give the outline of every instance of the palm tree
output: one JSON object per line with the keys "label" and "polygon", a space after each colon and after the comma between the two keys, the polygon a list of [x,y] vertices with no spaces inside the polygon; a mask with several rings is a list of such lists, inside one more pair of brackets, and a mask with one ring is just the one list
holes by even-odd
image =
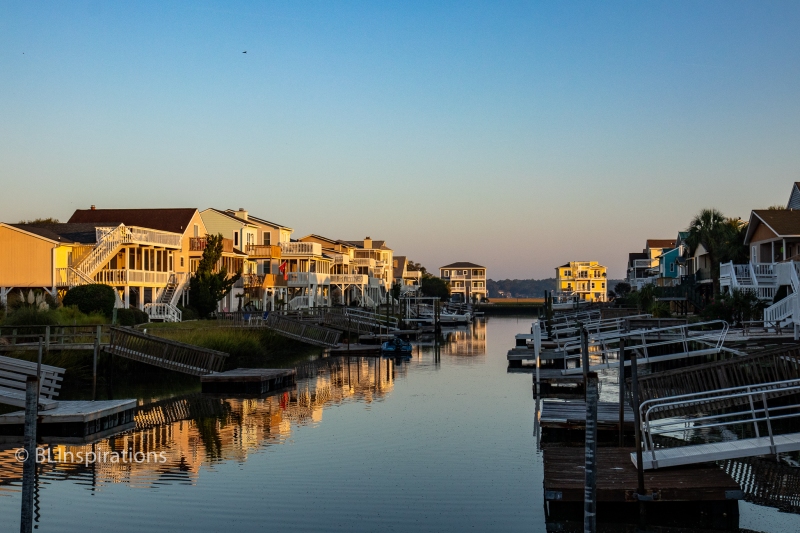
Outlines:
{"label": "palm tree", "polygon": [[744,243],[744,239],[747,231],[747,223],[739,219],[727,218],[719,211],[715,209],[704,209],[692,219],[688,230],[689,234],[686,241],[690,249],[690,254],[694,254],[698,246],[702,245],[708,254],[711,265],[711,276],[715,293],[719,293],[719,270],[721,262],[745,263],[748,258],[748,250]]}
{"label": "palm tree", "polygon": [[688,234],[686,242],[689,247],[690,256],[694,254],[698,247],[702,245],[708,254],[711,265],[711,276],[715,294],[719,289],[719,262],[725,240],[725,231],[726,218],[721,212],[715,209],[702,209],[692,220],[687,230]]}

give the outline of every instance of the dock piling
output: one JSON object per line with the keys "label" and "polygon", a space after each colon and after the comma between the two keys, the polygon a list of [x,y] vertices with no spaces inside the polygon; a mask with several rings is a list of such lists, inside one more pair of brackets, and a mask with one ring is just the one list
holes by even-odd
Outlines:
{"label": "dock piling", "polygon": [[28,376],[26,382],[26,400],[24,434],[24,449],[23,478],[20,531],[22,533],[31,533],[33,528],[33,500],[35,484],[36,464],[36,429],[38,414],[39,386],[38,372],[36,376]]}
{"label": "dock piling", "polygon": [[618,442],[619,447],[623,447],[624,443],[624,430],[625,384],[625,339],[621,337],[619,345],[619,444]]}
{"label": "dock piling", "polygon": [[[645,494],[645,489],[643,463],[640,409],[638,386],[637,353],[631,353],[631,374],[632,380],[631,389],[632,393],[634,417],[635,439],[637,462],[637,494],[642,498]],[[640,525],[644,525],[646,521],[645,508],[644,500],[640,497],[639,502],[639,515]]]}
{"label": "dock piling", "polygon": [[[579,324],[580,330],[581,356],[581,364],[583,372],[584,384],[584,394],[586,400],[589,367],[588,340],[588,333],[583,324]],[[565,369],[566,367],[566,360],[565,362]]]}
{"label": "dock piling", "polygon": [[584,498],[584,533],[596,533],[596,511],[597,503],[596,492],[597,470],[597,426],[598,378],[595,372],[588,373],[585,389],[586,393],[585,452],[585,475]]}

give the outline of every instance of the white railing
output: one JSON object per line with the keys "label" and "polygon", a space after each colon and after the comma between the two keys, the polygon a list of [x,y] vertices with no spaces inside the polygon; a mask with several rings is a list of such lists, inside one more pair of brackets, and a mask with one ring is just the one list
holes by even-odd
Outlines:
{"label": "white railing", "polygon": [[763,315],[764,322],[770,323],[774,325],[793,316],[798,298],[797,293],[794,293],[765,309]]}
{"label": "white railing", "polygon": [[310,296],[298,296],[288,301],[288,306],[289,310],[293,311],[310,307]]}
{"label": "white railing", "polygon": [[112,285],[122,285],[134,283],[141,283],[157,285],[166,285],[172,273],[168,272],[159,272],[138,270],[118,269],[104,269],[97,272],[94,276],[93,283],[98,283]]}
{"label": "white railing", "polygon": [[321,244],[308,242],[282,242],[280,245],[283,255],[309,255],[322,256],[322,249]]}
{"label": "white railing", "polygon": [[334,264],[337,265],[346,265],[350,264],[350,257],[347,255],[343,255],[339,254],[334,256]]}
{"label": "white railing", "polygon": [[791,276],[791,284],[794,292],[796,293],[800,292],[800,273],[798,272],[800,268],[800,263],[796,262],[797,261],[792,261]]}
{"label": "white railing", "polygon": [[[719,353],[723,346],[729,327],[728,323],[721,319],[698,323],[650,329],[644,329],[628,332],[614,332],[590,337],[588,346],[596,348],[589,356],[600,357],[603,362],[589,367],[590,372],[610,368],[612,363],[607,360],[609,355],[618,355],[619,348],[610,346],[624,338],[626,342],[626,350],[639,354],[639,365],[655,362]],[[580,343],[576,345],[564,346],[563,351],[572,350],[572,353],[565,353],[565,363],[571,359],[580,359],[581,354],[573,350],[580,348]],[[578,367],[562,371],[562,374],[571,374],[584,372],[582,368]],[[664,354],[664,346],[676,352]],[[654,348],[658,348],[654,354],[649,353]],[[630,361],[626,361],[626,366],[630,366]]]}
{"label": "white railing", "polygon": [[180,249],[182,246],[182,235],[177,233],[168,232],[133,226],[126,226],[126,236],[125,243],[145,244],[176,248]]}
{"label": "white railing", "polygon": [[330,283],[335,284],[345,284],[366,285],[368,282],[368,276],[361,274],[331,274],[330,277]]}
{"label": "white railing", "polygon": [[295,286],[322,285],[326,285],[330,284],[331,276],[330,274],[302,272],[289,272],[287,276],[289,286]]}
{"label": "white railing", "polygon": [[[766,428],[769,439],[768,453],[777,454],[773,422],[800,416],[796,403],[790,402],[769,406],[768,399],[777,396],[783,397],[800,392],[800,379],[789,380],[735,387],[647,400],[641,403],[638,414],[643,432],[643,453],[649,455],[650,468],[659,468],[657,449],[654,440],[654,436],[661,435],[693,437],[709,433],[710,428],[722,428],[734,426],[751,426],[756,440],[761,438],[760,428]],[[675,464],[717,460],[712,455],[720,452],[710,450],[708,457],[698,457],[693,460],[672,459]],[[720,405],[742,405],[744,410],[720,410]],[[742,443],[737,446],[742,456],[751,455]],[[672,466],[666,461],[661,461],[661,467]],[[675,416],[676,411],[692,415]],[[763,450],[752,455],[764,455]]]}
{"label": "white railing", "polygon": [[410,279],[417,280],[421,279],[422,275],[422,271],[407,271],[402,275],[403,279]]}
{"label": "white railing", "polygon": [[149,304],[145,304],[144,311],[151,320],[162,320],[166,322],[180,322],[182,319],[182,312],[174,305],[166,303],[151,303]]}
{"label": "white railing", "polygon": [[359,267],[366,267],[373,268],[377,265],[375,259],[369,258],[354,258],[351,262],[354,266]]}
{"label": "white railing", "polygon": [[466,280],[467,278],[467,276],[463,274],[451,274],[449,278],[447,279],[456,280]]}

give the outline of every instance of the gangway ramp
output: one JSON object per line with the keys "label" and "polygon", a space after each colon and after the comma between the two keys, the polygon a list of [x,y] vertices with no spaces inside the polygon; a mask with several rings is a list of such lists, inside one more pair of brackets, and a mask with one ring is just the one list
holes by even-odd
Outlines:
{"label": "gangway ramp", "polygon": [[264,322],[264,326],[283,336],[297,340],[309,344],[326,348],[330,348],[338,345],[339,338],[341,334],[339,331],[314,324],[302,321],[291,319],[276,313],[270,313]]}
{"label": "gangway ramp", "polygon": [[[800,403],[796,399],[786,402],[787,397],[800,395],[800,379],[796,379],[647,400],[641,404],[639,412],[643,436],[642,465],[645,470],[771,454],[792,452],[800,450],[800,432],[786,431],[780,432],[780,428],[787,426],[777,421],[800,418]],[[728,435],[744,434],[746,438],[680,446],[665,446],[665,442],[690,442],[713,431],[723,432]],[[739,409],[723,409],[718,406],[738,403]],[[695,413],[682,416],[674,416],[677,411]],[[785,397],[779,402],[769,402],[779,397]],[[636,465],[636,453],[630,457]],[[654,444],[658,441],[662,444],[658,447]]]}

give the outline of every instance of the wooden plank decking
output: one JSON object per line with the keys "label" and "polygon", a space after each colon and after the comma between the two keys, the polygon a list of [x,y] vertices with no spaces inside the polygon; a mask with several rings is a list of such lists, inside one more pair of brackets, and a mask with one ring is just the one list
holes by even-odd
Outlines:
{"label": "wooden plank decking", "polygon": [[[37,434],[43,437],[76,437],[83,438],[117,428],[121,431],[128,427],[132,427],[134,413],[138,402],[134,399],[124,399],[122,400],[90,401],[60,401],[56,408],[40,413]],[[0,415],[0,435],[10,435],[15,436],[23,434],[25,411],[16,411],[11,413]]]}
{"label": "wooden plank decking", "polygon": [[[585,429],[586,406],[584,401],[561,401],[547,400],[542,402],[539,423],[542,428]],[[597,422],[598,430],[617,430],[619,421],[619,404],[612,402],[598,402],[598,418]],[[633,430],[634,418],[632,410],[626,404],[624,414],[625,427]]]}
{"label": "wooden plank decking", "polygon": [[272,390],[293,385],[295,381],[296,371],[292,369],[274,369],[240,368],[228,371],[209,374],[201,377],[201,387],[203,393],[231,393],[262,394]]}
{"label": "wooden plank decking", "polygon": [[[720,501],[741,499],[743,495],[738,484],[717,465],[707,464],[645,472],[645,487],[648,494],[655,495],[658,502],[681,501]],[[585,477],[584,470],[585,452],[583,447],[548,447],[543,450],[545,501],[583,502]],[[637,502],[634,494],[637,487],[637,470],[630,460],[631,448],[608,448],[602,447],[597,449],[597,500],[599,506],[603,502]]]}

